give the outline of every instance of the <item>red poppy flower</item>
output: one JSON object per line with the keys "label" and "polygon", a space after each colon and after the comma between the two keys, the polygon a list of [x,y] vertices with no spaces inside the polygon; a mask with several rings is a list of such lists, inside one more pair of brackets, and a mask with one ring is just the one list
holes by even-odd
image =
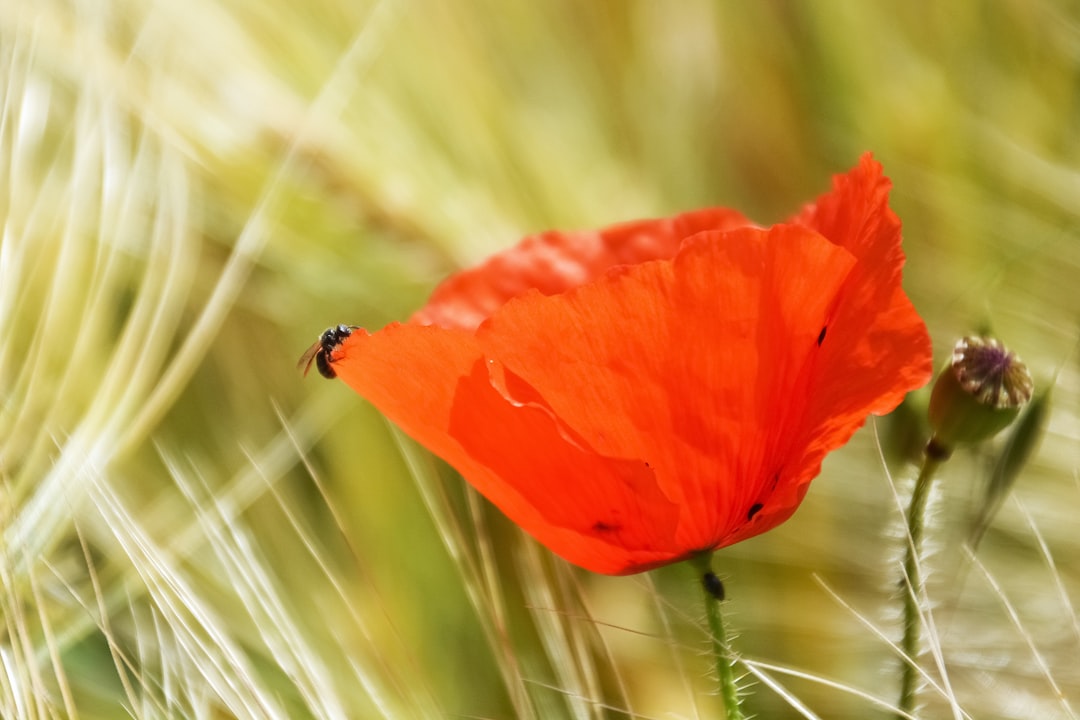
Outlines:
{"label": "red poppy flower", "polygon": [[708,209],[664,219],[625,223],[593,232],[541,233],[444,282],[412,320],[370,333],[341,326],[316,347],[321,369],[344,380],[416,440],[442,457],[517,524],[566,560],[602,574],[640,572],[743,540],[776,526],[794,513],[827,453],[845,443],[870,413],[884,414],[931,377],[931,350],[926,328],[901,287],[901,223],[887,205],[890,183],[869,154],[827,193],[788,223],[760,229],[732,210]]}

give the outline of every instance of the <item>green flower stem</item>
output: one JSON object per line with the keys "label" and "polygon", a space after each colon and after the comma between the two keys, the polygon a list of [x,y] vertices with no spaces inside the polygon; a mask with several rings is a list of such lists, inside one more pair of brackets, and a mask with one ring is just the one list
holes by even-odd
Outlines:
{"label": "green flower stem", "polygon": [[904,618],[902,648],[905,657],[902,670],[901,687],[898,708],[903,714],[897,717],[907,717],[914,707],[916,696],[917,668],[916,664],[920,646],[921,635],[919,605],[919,599],[922,594],[923,584],[919,562],[924,531],[926,508],[933,476],[936,470],[947,457],[946,453],[941,452],[935,441],[931,440],[916,482],[907,515],[907,527],[910,539],[905,556]]}
{"label": "green flower stem", "polygon": [[[702,588],[707,620],[709,626],[721,696],[724,706],[727,720],[746,720],[740,708],[734,672],[735,656],[728,641],[721,614],[722,587],[712,570],[711,562],[712,552],[700,555],[691,561],[698,573],[698,578]],[[715,585],[709,581],[715,581]]]}

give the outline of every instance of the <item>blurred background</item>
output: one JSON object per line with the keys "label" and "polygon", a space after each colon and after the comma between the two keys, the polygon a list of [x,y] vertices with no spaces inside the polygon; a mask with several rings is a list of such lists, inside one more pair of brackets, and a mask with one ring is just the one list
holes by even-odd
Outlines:
{"label": "blurred background", "polygon": [[[942,471],[933,501],[929,567],[933,650],[922,658],[931,679],[919,717],[1072,718],[1080,714],[1080,574],[1077,332],[1080,325],[1080,4],[1070,0],[657,2],[347,0],[0,0],[0,716],[15,718],[719,718],[695,576],[683,566],[617,579],[580,573],[534,544],[342,384],[299,375],[295,361],[326,326],[341,322],[375,328],[417,309],[440,278],[540,229],[584,228],[711,205],[733,206],[763,224],[784,220],[872,150],[895,183],[891,204],[905,223],[906,288],[929,325],[940,363],[958,336],[989,328],[1024,358],[1040,386],[1056,388],[1042,441],[972,558],[962,548],[1002,443],[959,454]],[[875,420],[829,459],[798,514],[781,528],[717,554],[739,651],[759,665],[745,678],[747,711],[763,718],[887,718],[898,689],[900,498],[910,490],[926,398],[920,393],[891,418]]]}

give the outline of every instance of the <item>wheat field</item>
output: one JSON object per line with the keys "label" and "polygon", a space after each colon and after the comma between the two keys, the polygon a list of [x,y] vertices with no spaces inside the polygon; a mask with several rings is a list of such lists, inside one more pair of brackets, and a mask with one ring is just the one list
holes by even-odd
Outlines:
{"label": "wheat field", "polygon": [[[0,0],[0,716],[7,718],[721,718],[694,574],[680,565],[621,579],[587,574],[550,555],[342,384],[297,372],[296,360],[326,326],[341,322],[375,328],[415,311],[440,279],[533,231],[588,227],[711,205],[734,206],[762,224],[785,219],[871,150],[894,182],[892,205],[905,224],[905,287],[928,324],[940,363],[957,337],[990,330],[1020,354],[1052,401],[1039,445],[974,550],[967,540],[1007,438],[957,454],[940,473],[933,497],[922,614],[929,632],[918,718],[1080,718],[1080,417],[1080,6],[1074,0],[909,2],[895,0],[603,1],[445,0]],[[784,527],[718,553],[748,713],[759,718],[890,718],[897,699],[902,516],[924,430],[925,390],[830,457],[799,512]]]}

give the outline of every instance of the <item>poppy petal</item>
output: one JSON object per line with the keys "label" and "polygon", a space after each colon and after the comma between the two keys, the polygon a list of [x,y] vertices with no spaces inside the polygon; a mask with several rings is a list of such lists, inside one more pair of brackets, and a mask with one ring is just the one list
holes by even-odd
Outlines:
{"label": "poppy petal", "polygon": [[473,329],[508,300],[533,288],[545,295],[557,294],[589,282],[598,277],[610,267],[672,257],[684,239],[704,230],[723,230],[748,225],[746,218],[734,210],[714,208],[685,213],[669,218],[642,220],[618,224],[596,231],[560,232],[554,231],[528,236],[515,246],[493,256],[475,268],[453,275],[436,288],[427,304],[413,316],[412,321],[422,324]]}
{"label": "poppy petal", "polygon": [[876,161],[866,154],[855,169],[834,179],[834,190],[806,208],[796,220],[813,228],[860,258],[845,284],[843,300],[828,327],[822,346],[822,359],[800,444],[806,449],[797,464],[808,480],[816,475],[826,454],[847,442],[869,414],[881,415],[894,410],[908,391],[926,385],[932,374],[931,342],[925,325],[901,287],[901,271],[905,260],[901,245],[901,222],[887,205],[891,184]]}
{"label": "poppy petal", "polygon": [[[747,228],[725,233],[705,232],[687,241],[673,261],[657,261],[611,271],[598,281],[552,298],[530,293],[508,303],[481,327],[476,335],[485,354],[497,358],[531,387],[542,389],[543,399],[560,419],[601,454],[646,460],[655,469],[661,490],[683,509],[673,553],[710,549],[747,523],[751,508],[765,500],[776,483],[776,473],[797,449],[790,446],[800,431],[817,362],[817,337],[833,312],[855,259],[849,253],[808,229],[788,224],[767,230]],[[548,488],[561,488],[558,478],[549,478]],[[607,496],[617,496],[621,488],[610,487]],[[758,508],[761,519],[771,515]],[[768,529],[760,520],[753,527]]]}
{"label": "poppy petal", "polygon": [[621,459],[597,453],[553,415],[549,408],[536,402],[524,404],[500,394],[489,373],[496,362],[478,362],[469,376],[460,382],[449,431],[468,454],[468,464],[484,466],[498,482],[512,485],[543,517],[541,524],[517,523],[563,558],[598,572],[617,574],[627,569],[670,562],[679,508],[661,491],[650,463],[636,459]]}
{"label": "poppy petal", "polygon": [[835,176],[833,180],[833,189],[805,207],[792,221],[808,226],[848,250],[868,266],[874,268],[880,277],[899,277],[905,259],[901,245],[901,222],[888,205],[891,182],[884,174],[883,168],[868,152],[862,156],[858,165],[847,173]]}
{"label": "poppy petal", "polygon": [[[520,396],[535,394],[519,381],[500,380],[501,390],[493,384],[492,372],[504,373],[494,362],[481,357],[474,338],[465,331],[426,326],[393,324],[373,334],[357,330],[334,350],[332,362],[337,375],[407,433],[452,465],[505,514],[567,560],[599,572],[614,574],[628,567],[650,566],[668,561],[671,552],[655,549],[672,547],[678,509],[659,489],[653,472],[644,462],[606,457],[581,444],[541,403],[508,399],[503,393],[510,386]],[[604,494],[617,488],[613,497]]]}

